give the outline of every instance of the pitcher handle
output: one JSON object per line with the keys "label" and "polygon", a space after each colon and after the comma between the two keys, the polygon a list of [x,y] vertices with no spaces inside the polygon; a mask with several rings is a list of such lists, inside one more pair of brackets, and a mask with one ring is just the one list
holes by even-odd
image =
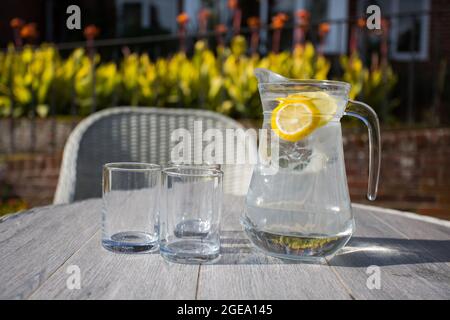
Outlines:
{"label": "pitcher handle", "polygon": [[368,129],[369,137],[369,174],[367,198],[373,202],[376,198],[378,188],[381,160],[381,145],[380,128],[378,116],[372,108],[366,104],[358,101],[349,100],[349,104],[348,104],[344,114],[353,117],[357,118],[364,122]]}

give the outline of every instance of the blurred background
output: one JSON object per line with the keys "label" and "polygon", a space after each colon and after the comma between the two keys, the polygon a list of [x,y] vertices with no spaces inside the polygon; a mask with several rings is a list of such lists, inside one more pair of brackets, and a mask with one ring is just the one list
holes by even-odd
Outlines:
{"label": "blurred background", "polygon": [[[379,196],[373,205],[405,210],[450,220],[450,80],[448,63],[450,56],[450,2],[442,0],[216,0],[1,0],[0,8],[0,215],[51,203],[56,187],[64,144],[71,131],[82,118],[99,110],[119,105],[199,108],[211,110],[233,117],[248,127],[260,127],[262,114],[253,71],[255,67],[265,67],[292,78],[332,79],[350,82],[353,88],[350,96],[369,103],[377,112],[382,124],[383,156]],[[364,203],[367,184],[367,137],[363,123],[344,120],[345,158],[352,201]],[[73,3],[81,8],[81,30],[70,30],[66,27],[67,9]],[[373,4],[381,7],[381,30],[368,30],[366,8]]]}

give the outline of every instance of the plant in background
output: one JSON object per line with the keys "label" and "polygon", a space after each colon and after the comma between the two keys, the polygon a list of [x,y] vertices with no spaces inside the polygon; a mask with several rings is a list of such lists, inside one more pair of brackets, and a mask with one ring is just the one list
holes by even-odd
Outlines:
{"label": "plant in background", "polygon": [[239,4],[238,0],[228,0],[228,1],[227,5],[231,12],[232,18],[233,35],[235,36],[239,34],[240,32],[242,16],[242,12],[239,6]]}
{"label": "plant in background", "polygon": [[255,54],[258,52],[259,40],[260,19],[257,17],[252,17],[248,18],[247,23],[251,31],[250,49],[251,53],[251,54]]}
{"label": "plant in background", "polygon": [[351,89],[349,95],[351,99],[355,99],[362,91],[365,79],[367,79],[368,70],[363,65],[363,63],[356,52],[349,56],[351,57],[342,55],[340,58],[340,62],[343,72],[342,80],[351,84]]}
{"label": "plant in background", "polygon": [[217,49],[218,52],[223,49],[224,45],[224,35],[226,34],[227,30],[227,29],[226,25],[222,24],[218,24],[215,28],[216,39],[218,48]]}
{"label": "plant in background", "polygon": [[189,21],[189,16],[187,13],[183,12],[177,16],[177,22],[179,26],[178,34],[179,38],[180,47],[180,51],[185,52],[186,52],[186,41],[187,25]]}
{"label": "plant in background", "polygon": [[10,21],[10,27],[12,28],[13,32],[14,43],[17,48],[23,47],[22,46],[22,39],[20,35],[20,32],[25,23],[22,19],[18,18],[15,18]]}
{"label": "plant in background", "polygon": [[41,116],[46,116],[48,112],[48,92],[53,80],[55,71],[55,63],[54,63],[56,52],[53,47],[44,45],[36,49],[26,45],[19,53],[11,45],[6,52],[0,55],[0,113],[5,116],[11,114],[11,107],[14,106],[14,116],[21,116],[35,111]]}
{"label": "plant in background", "polygon": [[[101,64],[96,70],[96,83],[95,87],[97,100],[99,108],[103,108],[109,106],[114,106],[114,103],[120,94],[119,89],[122,79],[116,64],[111,62],[107,62],[109,63]],[[146,94],[150,90],[150,86],[145,86],[146,89],[144,93],[143,91],[144,99],[148,98]]]}
{"label": "plant in background", "polygon": [[37,27],[36,23],[29,23],[24,25],[23,25],[20,30],[20,37],[23,39],[27,40],[27,42],[31,44],[35,42],[37,39],[39,35],[38,30],[37,32]]}
{"label": "plant in background", "polygon": [[224,112],[232,114],[239,114],[248,117],[254,116],[257,109],[259,112],[259,101],[254,98],[257,92],[257,81],[253,73],[254,69],[258,66],[259,58],[258,56],[249,57],[245,55],[247,48],[245,38],[241,36],[237,36],[233,38],[231,45],[231,54],[225,59],[223,68],[224,76],[224,87],[225,87],[228,99],[224,101],[224,104],[221,108]]}
{"label": "plant in background", "polygon": [[72,102],[75,103],[76,96],[75,87],[75,78],[81,66],[81,62],[85,55],[84,49],[78,48],[71,53],[67,59],[61,60],[58,56],[55,63],[56,69],[54,83],[54,89],[53,91],[56,109],[59,114],[69,113],[66,109]]}
{"label": "plant in background", "polygon": [[7,116],[11,115],[12,109],[12,80],[14,71],[13,71],[15,63],[16,57],[14,46],[9,45],[6,52],[0,52],[0,116]]}
{"label": "plant in background", "polygon": [[207,32],[208,26],[208,20],[211,16],[211,14],[210,10],[203,8],[199,11],[198,15],[199,29],[199,34],[201,38],[205,38]]}
{"label": "plant in background", "polygon": [[[183,38],[189,18],[184,12],[177,17],[180,28],[180,51],[169,58],[160,57],[153,62],[146,53],[140,54],[123,49],[123,60],[119,63],[104,61],[94,50],[93,40],[99,33],[95,26],[86,27],[84,31],[87,41],[87,49],[77,48],[66,58],[61,58],[54,47],[46,45],[34,48],[29,45],[19,49],[10,46],[7,51],[0,53],[0,115],[7,116],[13,112],[16,117],[36,112],[41,116],[46,116],[49,110],[50,95],[58,114],[90,114],[92,110],[118,105],[203,108],[238,117],[251,118],[261,118],[260,103],[254,69],[259,67],[270,69],[287,77],[301,79],[328,79],[331,62],[323,55],[323,48],[330,27],[326,22],[319,26],[320,45],[317,50],[311,42],[305,42],[304,36],[309,27],[309,12],[300,10],[296,13],[297,19],[293,51],[280,52],[276,31],[280,31],[287,19],[285,14],[279,13],[273,18],[274,36],[273,52],[262,58],[258,53],[258,32],[261,23],[255,16],[247,21],[251,31],[251,54],[247,56],[247,41],[242,35],[233,37],[229,47],[225,46],[223,37],[227,30],[225,25],[216,26],[217,46],[215,54],[203,39],[195,43],[193,55],[189,57],[184,51],[186,47]],[[343,75],[338,79],[352,83],[351,99],[361,95],[376,108],[386,109],[380,105],[395,86],[396,78],[384,54],[379,65],[377,59],[372,59],[372,69],[367,69],[359,57],[356,48],[356,39],[351,39],[351,55],[340,58]],[[204,11],[199,17],[204,20],[201,33],[205,33],[208,14]],[[234,11],[238,9],[237,2],[230,1]],[[18,22],[13,25],[21,26]]]}
{"label": "plant in background", "polygon": [[288,16],[284,13],[279,13],[272,17],[272,21],[271,28],[273,29],[272,44],[272,52],[277,53],[279,52],[280,48],[281,36],[281,32],[284,26],[288,19]]}
{"label": "plant in background", "polygon": [[319,46],[319,55],[323,55],[324,54],[324,50],[326,38],[330,31],[330,24],[328,23],[322,23],[319,25],[319,29],[318,32],[320,41]]}
{"label": "plant in background", "polygon": [[295,15],[297,19],[295,24],[294,31],[293,39],[294,39],[293,43],[293,47],[294,49],[298,46],[300,46],[304,44],[305,40],[305,35],[308,30],[310,21],[310,15],[308,11],[306,10],[302,9],[297,11],[296,11]]}
{"label": "plant in background", "polygon": [[[365,72],[364,75],[363,86],[361,95],[366,103],[373,107],[382,120],[387,123],[395,121],[392,113],[393,109],[399,105],[399,99],[387,99],[397,84],[398,78],[389,65],[378,65],[377,63],[373,63],[372,67],[370,72]],[[378,59],[374,59],[373,61],[378,61]]]}

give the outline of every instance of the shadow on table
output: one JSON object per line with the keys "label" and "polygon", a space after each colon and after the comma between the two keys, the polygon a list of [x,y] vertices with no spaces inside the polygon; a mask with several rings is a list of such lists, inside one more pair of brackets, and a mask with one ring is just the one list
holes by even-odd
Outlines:
{"label": "shadow on table", "polygon": [[[344,267],[367,267],[372,265],[383,266],[407,264],[434,263],[440,262],[445,263],[450,262],[450,240],[415,240],[391,238],[377,238],[353,237],[344,249],[329,262],[330,265]],[[279,259],[267,256],[255,249],[242,231],[227,231],[222,233],[221,246],[221,259],[216,263],[221,265],[240,264],[246,265],[259,264],[298,264],[303,262]]]}
{"label": "shadow on table", "polygon": [[386,238],[375,238],[353,237],[345,248],[335,258],[330,261],[330,265],[346,267],[367,267],[372,265],[385,266],[407,264],[436,263],[446,263],[450,262],[450,240],[433,240]]}

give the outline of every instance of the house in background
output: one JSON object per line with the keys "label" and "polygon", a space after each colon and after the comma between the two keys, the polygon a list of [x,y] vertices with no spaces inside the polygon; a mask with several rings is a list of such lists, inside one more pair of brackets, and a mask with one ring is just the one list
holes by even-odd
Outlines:
{"label": "house in background", "polygon": [[[445,23],[450,16],[450,3],[444,0],[297,0],[241,0],[240,5],[243,12],[243,26],[249,16],[259,16],[262,24],[270,24],[270,18],[279,11],[289,14],[292,22],[294,12],[301,9],[305,9],[312,13],[312,21],[330,21],[331,27],[324,50],[326,54],[337,54],[346,53],[348,49],[349,31],[348,20],[356,16],[365,16],[365,9],[372,4],[376,4],[380,6],[383,16],[392,17],[390,31],[390,58],[397,61],[407,61],[413,59],[417,61],[426,61],[431,57],[432,39],[440,43],[440,49],[443,56],[450,57],[450,32]],[[210,8],[213,13],[213,20],[217,23],[228,23],[231,19],[230,12],[227,8],[227,0],[210,1],[198,0],[115,0],[116,13],[118,18],[116,25],[117,35],[129,34],[130,29],[160,28],[172,33],[177,31],[176,17],[179,12],[184,11],[191,17],[189,28],[195,31],[197,27],[196,22],[196,17],[200,8],[205,7]],[[262,40],[267,38],[267,32],[262,30]]]}
{"label": "house in background", "polygon": [[[450,16],[450,3],[445,0],[239,0],[242,11],[242,23],[244,27],[249,16],[259,16],[262,24],[270,24],[271,17],[280,11],[290,15],[290,22],[294,21],[294,13],[303,8],[310,12],[312,21],[330,21],[331,29],[326,41],[324,52],[329,55],[347,53],[350,32],[348,20],[357,16],[365,16],[365,9],[372,4],[380,5],[383,16],[391,17],[390,40],[390,59],[397,61],[407,61],[411,59],[418,61],[428,61],[433,55],[433,46],[442,56],[450,57],[450,29],[445,26]],[[82,25],[93,23],[100,27],[102,38],[126,37],[153,34],[176,34],[178,28],[176,18],[181,11],[186,12],[190,16],[189,29],[194,32],[197,28],[197,15],[200,8],[207,7],[213,13],[210,26],[219,23],[230,24],[231,14],[227,7],[228,0],[96,0],[2,0],[0,4],[0,45],[4,47],[7,43],[12,41],[12,33],[9,27],[9,21],[16,16],[37,23],[41,41],[64,42],[75,40],[82,40],[82,33],[66,30],[65,23],[67,17],[66,8],[71,4],[78,4],[82,9]],[[263,41],[268,38],[267,31],[263,29],[260,34]]]}
{"label": "house in background", "polygon": [[[366,10],[369,5],[378,5],[381,9],[382,17],[389,21],[388,38],[388,58],[399,76],[399,82],[404,85],[399,86],[397,96],[401,96],[401,106],[397,109],[401,117],[409,122],[428,117],[435,117],[440,107],[435,104],[439,99],[450,100],[449,96],[443,97],[450,90],[442,87],[439,79],[446,78],[445,61],[450,61],[450,29],[446,27],[450,17],[450,2],[443,0],[240,0],[239,4],[242,11],[242,25],[245,26],[248,17],[259,16],[262,25],[269,25],[273,16],[280,11],[289,15],[291,27],[295,18],[295,12],[301,9],[309,10],[313,22],[330,22],[330,29],[323,50],[326,55],[333,57],[348,53],[351,34],[356,22],[356,17],[366,17]],[[124,35],[131,25],[146,28],[154,26],[163,27],[171,33],[176,33],[177,25],[175,17],[181,12],[186,12],[190,17],[189,28],[193,33],[197,30],[196,19],[198,11],[204,7],[209,8],[213,14],[211,18],[211,28],[214,24],[221,23],[231,26],[231,13],[227,6],[228,0],[207,1],[202,0],[115,0],[116,10],[118,14],[117,26],[117,36]],[[380,51],[382,37],[366,32],[358,38],[358,53],[368,63],[374,52]],[[261,45],[259,50],[264,53],[270,50],[270,31],[263,27],[260,32]],[[283,31],[282,49],[290,49],[292,44],[292,27]],[[311,33],[311,40],[317,43],[317,34]],[[442,114],[449,114],[448,110]]]}

